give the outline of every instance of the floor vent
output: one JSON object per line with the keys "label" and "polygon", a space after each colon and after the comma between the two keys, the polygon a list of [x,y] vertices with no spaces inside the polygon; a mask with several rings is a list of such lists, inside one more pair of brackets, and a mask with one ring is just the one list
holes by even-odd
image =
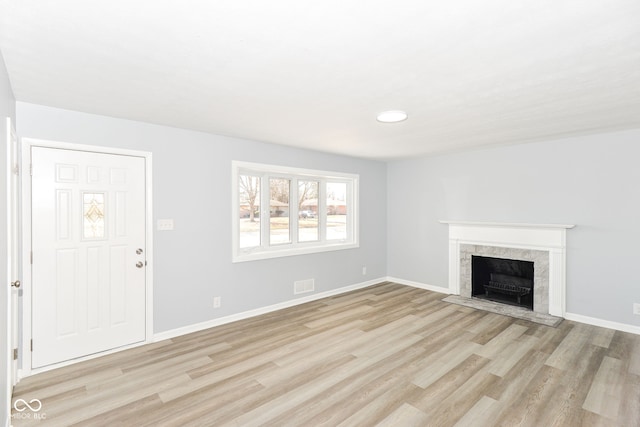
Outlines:
{"label": "floor vent", "polygon": [[298,294],[310,292],[314,291],[315,288],[314,279],[306,279],[308,280],[303,280],[294,282],[294,294]]}

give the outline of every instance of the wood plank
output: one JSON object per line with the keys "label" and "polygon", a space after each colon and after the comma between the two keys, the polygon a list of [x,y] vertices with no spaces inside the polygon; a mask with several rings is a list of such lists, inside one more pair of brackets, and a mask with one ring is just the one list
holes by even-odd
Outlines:
{"label": "wood plank", "polygon": [[404,402],[401,407],[385,418],[376,425],[379,427],[395,427],[400,426],[413,427],[413,426],[417,427],[426,425],[428,418],[427,414]]}
{"label": "wood plank", "polygon": [[580,351],[590,340],[590,335],[594,328],[590,326],[581,324],[576,324],[573,328],[560,343],[555,349],[546,362],[547,365],[562,370],[567,370],[580,355]]}
{"label": "wood plank", "polygon": [[[347,412],[347,416],[338,423],[333,424],[342,427],[367,427],[371,425],[371,420],[377,420],[384,419],[397,410],[399,406],[404,405],[409,397],[418,392],[419,387],[410,384],[401,389],[391,388],[374,398],[364,400],[363,405],[359,407],[352,407],[348,402],[343,405],[348,408],[342,412]],[[328,411],[334,411],[333,406]]]}
{"label": "wood plank", "polygon": [[630,374],[625,377],[619,411],[617,419],[620,423],[626,423],[626,425],[640,426],[640,397],[640,375]]}
{"label": "wood plank", "polygon": [[609,357],[604,357],[596,374],[589,392],[582,407],[587,410],[610,419],[616,419],[621,401],[622,393],[626,374],[624,370],[623,362],[617,359]]}
{"label": "wood plank", "polygon": [[487,396],[482,396],[470,410],[465,413],[463,417],[459,419],[453,427],[475,427],[481,425],[491,425],[493,414],[493,410],[497,405],[497,401]]}

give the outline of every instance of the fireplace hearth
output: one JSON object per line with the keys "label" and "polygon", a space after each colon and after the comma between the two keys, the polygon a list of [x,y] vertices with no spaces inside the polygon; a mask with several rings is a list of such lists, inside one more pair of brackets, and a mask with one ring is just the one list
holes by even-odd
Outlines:
{"label": "fireplace hearth", "polygon": [[533,311],[534,304],[534,263],[529,261],[477,256],[473,255],[471,261],[471,267],[472,297],[522,307]]}

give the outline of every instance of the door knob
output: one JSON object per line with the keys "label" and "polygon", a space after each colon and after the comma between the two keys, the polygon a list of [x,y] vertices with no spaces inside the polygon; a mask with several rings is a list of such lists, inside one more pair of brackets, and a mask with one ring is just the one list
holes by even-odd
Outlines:
{"label": "door knob", "polygon": [[136,254],[140,255],[141,254],[143,253],[143,249],[140,248],[136,250]]}
{"label": "door knob", "polygon": [[136,263],[136,267],[138,268],[142,268],[144,266],[143,262],[139,261]]}
{"label": "door knob", "polygon": [[21,284],[20,280],[18,280],[16,281],[11,283],[11,286],[17,288],[18,288],[22,285]]}

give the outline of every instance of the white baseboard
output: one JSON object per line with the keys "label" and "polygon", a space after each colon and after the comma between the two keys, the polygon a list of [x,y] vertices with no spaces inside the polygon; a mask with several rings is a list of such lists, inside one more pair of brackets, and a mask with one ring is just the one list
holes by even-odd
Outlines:
{"label": "white baseboard", "polygon": [[310,295],[303,297],[268,306],[231,315],[199,323],[154,334],[153,341],[155,342],[164,340],[203,330],[241,320],[302,304],[324,298],[341,294],[374,285],[388,280],[384,277],[328,291]]}
{"label": "white baseboard", "polygon": [[[591,317],[572,313],[565,313],[565,319],[582,323],[635,334],[640,335],[640,326],[625,324]],[[386,280],[400,284],[436,292],[447,294],[451,294],[450,288],[446,288],[434,286],[393,277],[386,277]]]}
{"label": "white baseboard", "polygon": [[440,287],[406,280],[394,277],[386,277],[386,280],[392,282],[421,289],[447,294],[452,294],[449,288]]}
{"label": "white baseboard", "polygon": [[[154,342],[165,340],[214,327],[272,312],[324,298],[341,294],[355,290],[365,288],[382,282],[387,281],[444,294],[451,294],[449,288],[435,286],[388,276],[328,291],[310,295],[276,304],[199,323],[154,334],[153,339]],[[640,327],[590,317],[571,313],[566,313],[564,317],[568,320],[622,331],[640,335]]]}
{"label": "white baseboard", "polygon": [[640,326],[631,325],[586,316],[572,313],[565,313],[565,319],[582,323],[621,331],[630,333],[640,335]]}

